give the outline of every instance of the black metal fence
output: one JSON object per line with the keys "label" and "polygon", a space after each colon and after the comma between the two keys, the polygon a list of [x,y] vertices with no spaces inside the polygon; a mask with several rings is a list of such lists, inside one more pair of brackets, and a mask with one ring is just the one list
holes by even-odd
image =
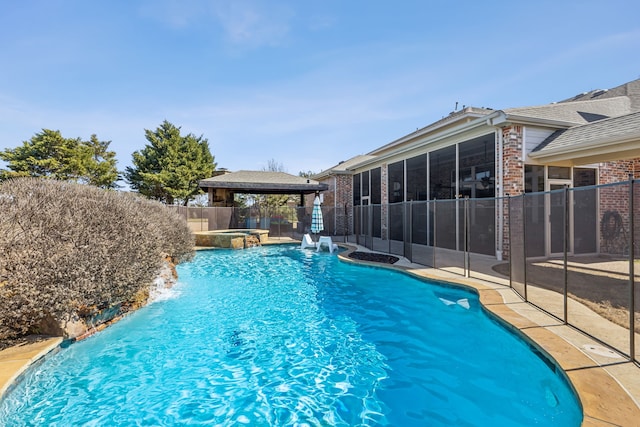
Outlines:
{"label": "black metal fence", "polygon": [[[640,292],[635,282],[636,245],[640,234],[640,182],[629,181],[617,184],[572,188],[500,198],[438,200],[357,206],[349,209],[322,206],[325,229],[319,234],[332,236],[335,241],[356,243],[372,250],[402,256],[414,263],[509,286],[525,300],[567,324],[597,339],[638,363],[639,345],[636,332],[640,332]],[[312,208],[180,208],[194,231],[246,228],[268,229],[270,239],[299,239],[310,231]]]}

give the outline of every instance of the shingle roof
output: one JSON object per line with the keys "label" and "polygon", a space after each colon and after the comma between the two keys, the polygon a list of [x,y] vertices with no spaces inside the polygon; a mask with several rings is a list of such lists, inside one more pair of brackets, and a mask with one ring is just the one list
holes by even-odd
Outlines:
{"label": "shingle roof", "polygon": [[632,111],[640,111],[640,79],[637,79],[610,89],[598,89],[583,93],[559,102],[561,103],[575,101],[605,99],[622,96],[630,97]]}
{"label": "shingle roof", "polygon": [[464,123],[477,118],[486,116],[494,112],[492,108],[477,107],[469,106],[457,111],[452,112],[448,115],[422,128],[419,128],[412,132],[387,144],[375,149],[367,154],[374,155],[379,155],[416,138],[432,133],[436,132],[447,126],[458,123]]}
{"label": "shingle roof", "polygon": [[[592,144],[599,138],[625,138],[618,132],[625,132],[626,127],[633,127],[637,118],[633,113],[640,112],[640,78],[607,90],[594,90],[551,104],[497,110],[469,107],[465,108],[378,148],[370,152],[365,156],[357,156],[342,164],[318,173],[315,177],[322,178],[333,174],[346,173],[357,167],[363,167],[376,159],[382,159],[419,144],[429,143],[431,136],[438,137],[445,131],[468,131],[470,127],[486,121],[489,125],[503,127],[506,122],[560,129],[532,152],[532,157],[537,153],[552,151],[565,146],[567,152],[571,152],[571,144]],[[610,146],[612,152],[621,147]],[[607,121],[618,117],[621,121]],[[608,127],[616,127],[620,125],[621,129],[611,129]]]}
{"label": "shingle roof", "polygon": [[202,180],[198,183],[201,188],[220,188],[253,193],[305,193],[312,193],[316,191],[324,191],[329,187],[325,184],[322,184],[314,180],[281,172],[263,171],[254,171],[243,170],[235,172],[223,174]]}
{"label": "shingle roof", "polygon": [[564,148],[575,147],[581,145],[585,145],[608,141],[619,141],[631,138],[640,138],[640,112],[630,114],[601,120],[596,122],[556,131],[531,152],[531,156],[535,157],[536,153],[541,153],[561,150]]}
{"label": "shingle roof", "polygon": [[633,112],[630,99],[626,96],[612,97],[614,98],[581,101],[565,102],[530,107],[512,108],[502,110],[508,117],[520,117],[554,121],[577,125],[586,124],[598,120],[609,117],[619,116]]}

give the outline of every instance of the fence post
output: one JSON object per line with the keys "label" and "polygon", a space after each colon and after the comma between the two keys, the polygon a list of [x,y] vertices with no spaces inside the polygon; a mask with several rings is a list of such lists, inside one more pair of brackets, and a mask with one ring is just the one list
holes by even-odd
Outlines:
{"label": "fence post", "polygon": [[[513,253],[512,249],[513,245],[512,236],[512,232],[511,215],[512,217],[511,206],[510,195],[506,193],[507,201],[507,221],[508,229],[509,251],[509,287],[513,289],[513,278],[512,280],[513,272]],[[504,216],[504,211],[501,211],[499,215]]]}
{"label": "fence post", "polygon": [[569,245],[569,196],[569,187],[565,184],[563,195],[564,195],[563,206],[563,229],[564,233],[563,242],[563,249],[564,275],[563,310],[564,324],[568,323],[568,257]]}
{"label": "fence post", "polygon": [[373,250],[373,205],[370,204],[366,206],[368,207],[367,211],[367,226],[368,224],[367,231],[367,241],[370,245],[366,246]]}
{"label": "fence post", "polygon": [[404,233],[405,233],[403,245],[403,252],[405,252],[405,257],[411,262],[413,262],[412,247],[412,242],[413,228],[412,230],[413,223],[412,219],[413,209],[413,202],[409,201],[404,203],[404,208],[403,216],[404,214],[403,222],[408,216],[407,224],[404,228]]}
{"label": "fence post", "polygon": [[525,192],[522,196],[522,232],[523,254],[523,270],[524,300],[528,302],[527,283],[527,266],[526,243],[526,199],[527,195]]}
{"label": "fence post", "polygon": [[343,238],[344,242],[342,243],[347,243],[348,227],[348,208],[347,203],[344,203],[344,208],[343,227]]}
{"label": "fence post", "polygon": [[358,206],[354,205],[353,209],[354,223],[354,232],[356,239],[356,244],[359,245],[360,243],[360,220],[359,215],[360,217],[360,213],[359,204]]}
{"label": "fence post", "polygon": [[438,206],[437,200],[434,199],[433,220],[433,267],[435,270],[436,266],[436,253],[437,239],[436,241],[437,233],[437,204]]}
{"label": "fence post", "polygon": [[387,247],[387,253],[391,253],[391,207],[390,203],[386,203],[386,216],[385,214],[386,221],[386,227]]}
{"label": "fence post", "polygon": [[629,227],[630,231],[629,236],[629,274],[630,296],[630,323],[629,327],[630,333],[630,357],[633,362],[635,359],[635,277],[634,259],[635,257],[634,242],[634,182],[633,175],[629,173]]}
{"label": "fence post", "polygon": [[464,274],[466,278],[470,277],[470,264],[469,241],[469,196],[464,196],[463,210],[464,208],[463,217],[464,224],[463,229],[463,233],[464,259]]}

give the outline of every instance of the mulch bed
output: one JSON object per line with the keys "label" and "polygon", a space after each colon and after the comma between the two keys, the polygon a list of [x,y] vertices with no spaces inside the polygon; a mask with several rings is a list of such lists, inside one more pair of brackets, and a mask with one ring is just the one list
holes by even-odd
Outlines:
{"label": "mulch bed", "polygon": [[393,264],[399,260],[399,258],[394,256],[384,254],[368,252],[360,252],[356,251],[349,254],[349,258],[351,258],[363,261],[376,262],[380,263]]}

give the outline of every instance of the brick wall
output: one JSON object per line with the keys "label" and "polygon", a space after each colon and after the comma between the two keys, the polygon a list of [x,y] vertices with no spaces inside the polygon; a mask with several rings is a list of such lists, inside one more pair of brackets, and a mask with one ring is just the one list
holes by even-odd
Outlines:
{"label": "brick wall", "polygon": [[[331,207],[335,207],[336,229],[336,235],[341,235],[345,233],[351,234],[353,227],[353,179],[351,175],[333,175],[320,182],[329,185],[329,190],[324,193],[324,206]],[[345,203],[347,207],[345,217]]]}
{"label": "brick wall", "polygon": [[502,129],[503,135],[503,155],[504,163],[503,167],[504,173],[504,193],[512,196],[524,193],[524,172],[523,149],[523,126],[510,126]]}
{"label": "brick wall", "polygon": [[[625,255],[628,251],[629,215],[629,187],[624,185],[609,187],[599,189],[600,216],[599,220],[600,252],[604,253]],[[628,181],[630,173],[636,179],[640,178],[640,159],[636,159],[612,161],[601,163],[598,172],[599,184],[610,184]],[[611,229],[614,223],[613,215],[617,215],[621,222],[620,231],[607,238],[602,228]],[[634,211],[638,209],[634,206]]]}
{"label": "brick wall", "polygon": [[637,159],[612,161],[602,163],[599,168],[599,184],[606,184],[624,181],[628,181],[629,174],[633,175],[635,180],[636,179],[640,178],[640,159],[636,158]]}
{"label": "brick wall", "polygon": [[[510,126],[502,129],[503,145],[503,182],[504,194],[514,196],[519,195],[524,193],[524,172],[523,149],[523,126]],[[508,203],[505,201],[502,212],[503,218],[503,237],[502,242],[503,258],[507,260],[510,248],[509,238]],[[496,150],[496,166],[500,162],[498,150]],[[495,236],[499,236],[498,232]]]}

